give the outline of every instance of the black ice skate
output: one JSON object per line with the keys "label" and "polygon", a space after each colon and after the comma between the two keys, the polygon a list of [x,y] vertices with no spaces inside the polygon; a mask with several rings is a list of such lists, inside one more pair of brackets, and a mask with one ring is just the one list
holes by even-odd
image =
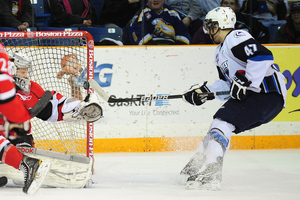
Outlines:
{"label": "black ice skate", "polygon": [[47,174],[50,169],[50,164],[46,162],[42,162],[41,160],[29,157],[24,155],[24,156],[20,165],[20,169],[24,172],[24,183],[23,192],[27,194],[33,194],[38,190]]}
{"label": "black ice skate", "polygon": [[222,157],[218,157],[217,159],[217,163],[212,163],[205,166],[203,170],[201,170],[198,174],[190,176],[187,181],[186,188],[189,189],[209,190],[221,190],[222,172],[223,159]]}
{"label": "black ice skate", "polygon": [[0,177],[0,187],[4,187],[7,183],[8,182],[7,177],[3,176],[4,177]]}

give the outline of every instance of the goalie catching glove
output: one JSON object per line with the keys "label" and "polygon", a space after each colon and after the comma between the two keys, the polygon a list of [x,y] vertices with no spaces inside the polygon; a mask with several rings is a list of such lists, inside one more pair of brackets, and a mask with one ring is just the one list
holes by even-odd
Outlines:
{"label": "goalie catching glove", "polygon": [[[206,85],[207,83],[207,81],[205,81],[203,85],[200,87],[195,89],[191,89],[183,95],[184,99],[184,100],[193,105],[199,106],[206,102],[208,100],[212,100],[216,97],[207,94],[205,95],[202,93],[210,92],[210,91]],[[194,86],[190,87],[193,88]]]}
{"label": "goalie catching glove", "polygon": [[85,120],[88,122],[94,122],[98,120],[102,117],[103,113],[102,109],[99,103],[99,100],[96,93],[89,93],[86,97],[84,101],[82,101],[72,97],[66,99],[62,108],[62,113],[64,114],[63,119],[63,120],[67,121],[72,122],[72,121]]}
{"label": "goalie catching glove", "polygon": [[247,79],[244,75],[237,71],[233,79],[230,90],[230,95],[233,99],[242,100],[246,98],[247,96],[247,89],[250,85],[252,82]]}

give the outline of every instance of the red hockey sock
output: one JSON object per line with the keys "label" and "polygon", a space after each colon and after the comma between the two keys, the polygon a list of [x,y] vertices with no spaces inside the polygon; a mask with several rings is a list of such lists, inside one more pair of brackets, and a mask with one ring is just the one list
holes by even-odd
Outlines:
{"label": "red hockey sock", "polygon": [[18,151],[17,147],[13,145],[10,145],[4,150],[3,155],[1,161],[6,164],[11,166],[17,169],[19,169],[19,167],[23,157],[23,154]]}

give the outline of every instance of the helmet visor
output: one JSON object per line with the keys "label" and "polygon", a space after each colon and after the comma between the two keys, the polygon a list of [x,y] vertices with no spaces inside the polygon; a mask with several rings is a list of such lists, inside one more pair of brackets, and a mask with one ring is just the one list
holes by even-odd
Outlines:
{"label": "helmet visor", "polygon": [[212,19],[205,19],[203,22],[203,30],[205,34],[211,34],[210,31],[215,28],[217,27],[215,26],[219,23],[215,21],[212,21]]}

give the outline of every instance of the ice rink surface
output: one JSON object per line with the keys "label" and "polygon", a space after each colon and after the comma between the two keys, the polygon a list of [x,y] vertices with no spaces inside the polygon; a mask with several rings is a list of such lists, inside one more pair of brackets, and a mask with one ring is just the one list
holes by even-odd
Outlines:
{"label": "ice rink surface", "polygon": [[187,163],[193,152],[133,153],[115,153],[95,154],[95,173],[93,177],[94,184],[90,188],[76,189],[41,188],[35,195],[31,196],[22,193],[22,189],[16,186],[11,182],[5,187],[0,189],[0,200],[64,200],[68,199],[73,200],[134,200],[300,200],[300,149],[295,150],[230,150],[227,154],[224,161],[222,189],[217,191],[186,190],[178,181],[178,175],[183,166]]}

